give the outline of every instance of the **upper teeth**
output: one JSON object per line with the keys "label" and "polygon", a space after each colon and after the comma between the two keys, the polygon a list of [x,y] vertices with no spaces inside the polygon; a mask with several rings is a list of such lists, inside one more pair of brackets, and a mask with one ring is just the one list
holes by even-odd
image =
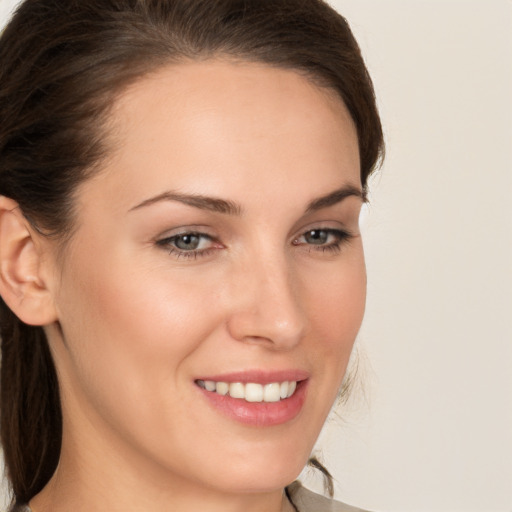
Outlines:
{"label": "upper teeth", "polygon": [[249,402],[278,402],[279,400],[291,397],[295,391],[297,383],[296,381],[288,381],[271,383],[264,385],[256,383],[236,383],[218,382],[206,380],[198,380],[197,384],[201,387],[209,391],[222,395],[229,395],[233,398],[243,399]]}

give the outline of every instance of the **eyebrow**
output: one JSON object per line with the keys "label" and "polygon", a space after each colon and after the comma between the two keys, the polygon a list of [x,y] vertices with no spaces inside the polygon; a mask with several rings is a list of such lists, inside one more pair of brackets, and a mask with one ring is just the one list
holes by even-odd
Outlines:
{"label": "eyebrow", "polygon": [[[133,211],[163,201],[175,201],[200,209],[228,215],[240,216],[243,212],[243,208],[235,202],[228,200],[201,195],[180,193],[169,191],[163,193],[145,200],[128,210]],[[313,200],[309,203],[305,211],[307,213],[311,213],[338,204],[346,198],[352,196],[357,197],[364,201],[366,200],[364,192],[358,187],[351,185],[346,185],[326,195]]]}
{"label": "eyebrow", "polygon": [[366,196],[363,190],[353,185],[346,185],[322,197],[315,199],[309,203],[306,209],[306,213],[311,213],[335,205],[339,203],[348,197],[355,197],[359,198],[363,201],[366,201]]}
{"label": "eyebrow", "polygon": [[200,195],[192,194],[185,194],[168,191],[154,197],[147,199],[130,209],[132,211],[162,201],[176,201],[196,208],[229,215],[241,215],[242,209],[240,205],[232,201]]}

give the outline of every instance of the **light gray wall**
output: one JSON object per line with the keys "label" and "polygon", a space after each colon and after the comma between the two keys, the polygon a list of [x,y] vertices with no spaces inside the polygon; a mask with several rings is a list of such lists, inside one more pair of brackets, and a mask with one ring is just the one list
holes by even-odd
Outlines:
{"label": "light gray wall", "polygon": [[[512,2],[505,0],[334,0],[330,2],[346,16],[360,42],[374,80],[385,126],[388,148],[386,165],[373,182],[370,205],[363,218],[369,278],[368,312],[359,338],[369,363],[362,362],[368,404],[359,393],[349,409],[340,411],[343,420],[331,420],[318,446],[337,480],[336,494],[339,498],[376,511],[421,511],[508,512],[512,511],[512,239]],[[14,1],[0,0],[0,19],[4,20]]]}
{"label": "light gray wall", "polygon": [[503,0],[372,0],[332,0],[332,4],[348,18],[360,42],[374,79],[386,130],[388,153],[384,168],[373,184],[371,206],[364,222],[369,282],[367,315],[360,336],[374,372],[369,375],[369,414],[348,415],[349,426],[330,429],[323,453],[338,479],[337,494],[356,504],[381,511],[512,511],[512,50],[512,2]]}

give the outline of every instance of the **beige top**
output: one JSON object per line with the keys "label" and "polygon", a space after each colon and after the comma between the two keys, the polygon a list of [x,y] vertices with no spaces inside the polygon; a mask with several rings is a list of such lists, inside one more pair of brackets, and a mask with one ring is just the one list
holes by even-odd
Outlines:
{"label": "beige top", "polygon": [[[287,487],[288,495],[297,512],[365,512],[364,510],[333,500],[317,494],[305,488],[297,481]],[[32,512],[28,506],[19,505],[12,508],[10,512]]]}
{"label": "beige top", "polygon": [[351,506],[325,497],[315,493],[303,487],[300,483],[296,481],[287,487],[289,497],[292,503],[298,512],[366,512],[362,509]]}

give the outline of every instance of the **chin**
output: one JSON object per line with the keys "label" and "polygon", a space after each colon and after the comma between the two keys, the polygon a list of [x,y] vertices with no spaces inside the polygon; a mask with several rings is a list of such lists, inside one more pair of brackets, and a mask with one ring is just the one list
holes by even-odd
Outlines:
{"label": "chin", "polygon": [[241,493],[260,493],[271,492],[282,489],[296,480],[306,464],[309,457],[309,452],[305,455],[298,454],[298,448],[293,454],[283,450],[276,449],[271,453],[260,453],[255,456],[248,455],[241,463],[228,463],[217,472],[217,487],[224,488],[226,492]]}
{"label": "chin", "polygon": [[274,468],[271,460],[269,460],[267,466],[261,471],[253,471],[245,475],[236,475],[223,485],[221,484],[216,487],[223,488],[227,492],[236,494],[243,493],[251,494],[252,493],[268,493],[283,489],[294,481],[299,475],[303,468]]}

